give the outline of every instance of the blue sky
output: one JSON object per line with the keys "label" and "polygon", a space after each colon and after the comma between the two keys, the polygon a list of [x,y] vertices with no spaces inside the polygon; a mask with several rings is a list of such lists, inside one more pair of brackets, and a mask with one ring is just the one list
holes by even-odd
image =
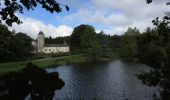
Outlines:
{"label": "blue sky", "polygon": [[12,30],[14,29],[18,32],[22,32],[26,33],[35,39],[39,31],[43,31],[47,38],[49,36],[55,37],[60,36],[67,36],[71,34],[74,28],[75,27],[81,24],[88,24],[94,26],[97,32],[101,31],[102,30],[107,34],[113,35],[117,34],[118,35],[122,34],[126,31],[128,27],[137,27],[142,33],[148,26],[153,27],[151,21],[155,18],[159,16],[160,17],[164,15],[164,12],[170,10],[165,4],[167,0],[156,0],[151,4],[150,5],[146,4],[145,0],[57,0],[62,4],[66,4],[70,7],[70,11],[68,13],[63,5],[63,10],[61,13],[54,13],[52,14],[43,9],[39,6],[32,11],[29,11],[25,10],[23,14],[16,13],[23,22],[23,24],[19,25],[14,24],[10,29]]}
{"label": "blue sky", "polygon": [[[73,26],[74,26],[74,23],[72,24],[68,24],[69,22],[68,23],[62,23],[62,21],[58,20],[57,21],[57,17],[64,17],[70,14],[76,13],[78,9],[76,6],[71,4],[73,2],[69,2],[69,0],[57,0],[60,2],[58,3],[65,4],[60,6],[62,8],[62,12],[58,13],[51,13],[47,11],[44,9],[43,10],[39,4],[38,7],[37,7],[32,11],[27,11],[25,8],[24,13],[24,15],[31,18],[37,19],[42,21],[46,24],[52,24],[58,26],[62,24],[63,24],[67,25],[66,24]],[[69,11],[66,11],[65,6],[63,5],[68,5],[70,9]],[[86,0],[79,0],[79,3],[86,3],[88,0],[85,2],[84,1]],[[70,20],[70,22],[70,23],[72,22]]]}

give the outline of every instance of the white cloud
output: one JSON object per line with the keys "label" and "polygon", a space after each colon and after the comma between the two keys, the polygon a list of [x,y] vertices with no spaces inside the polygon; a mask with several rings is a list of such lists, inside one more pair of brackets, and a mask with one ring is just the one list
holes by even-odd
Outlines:
{"label": "white cloud", "polygon": [[54,37],[61,36],[68,36],[72,33],[73,29],[71,27],[64,25],[57,26],[57,27],[53,25],[49,24],[47,25],[42,21],[35,19],[22,16],[19,16],[19,17],[23,22],[23,23],[19,25],[15,24],[14,23],[12,27],[9,27],[10,30],[14,30],[13,29],[17,31],[15,32],[21,32],[25,33],[35,39],[36,37],[37,39],[37,34],[41,31],[43,31],[46,37],[49,37],[50,36],[54,38]]}
{"label": "white cloud", "polygon": [[[57,21],[62,25],[58,26],[55,26],[51,24],[46,25],[43,21],[38,20],[21,16],[20,17],[23,21],[24,23],[20,25],[19,26],[15,24],[11,29],[15,29],[18,33],[20,31],[26,33],[35,38],[40,30],[44,32],[47,37],[50,36],[54,37],[59,36],[66,36],[71,34],[73,30],[73,26],[77,25],[84,24],[89,24],[95,27],[98,27],[96,31],[103,30],[105,33],[113,35],[116,34],[122,34],[126,31],[128,27],[137,27],[142,33],[148,26],[153,27],[152,23],[151,21],[157,17],[162,17],[166,11],[170,11],[170,7],[165,5],[165,3],[170,0],[156,0],[152,3],[148,5],[145,0],[90,0],[87,2],[83,2],[83,3],[78,0],[72,0],[74,1],[68,1],[63,3],[63,4],[69,4],[72,10],[72,6],[75,11],[74,11],[69,14],[65,16],[60,17],[58,16],[56,17]],[[66,25],[72,25],[72,26],[72,27]]]}
{"label": "white cloud", "polygon": [[[124,14],[108,14],[110,15],[106,14],[108,15],[101,13],[103,12],[97,11],[93,11],[95,12],[88,10],[84,9],[80,9],[76,12],[78,13],[72,14],[71,14],[65,17],[64,19],[67,21],[71,20],[75,21],[74,20],[79,22],[82,23],[98,23],[107,25],[116,26],[123,25],[123,26],[128,24],[131,23]],[[58,16],[57,18],[59,18]]]}
{"label": "white cloud", "polygon": [[170,7],[165,5],[167,0],[156,0],[152,3],[147,5],[145,0],[90,0],[90,4],[94,7],[82,7],[78,9],[76,13],[71,14],[63,18],[62,19],[66,22],[67,22],[73,21],[73,23],[81,23],[100,26],[106,26],[107,28],[103,27],[105,28],[99,27],[101,28],[97,30],[104,30],[106,33],[111,34],[122,34],[126,31],[128,27],[137,27],[140,31],[144,31],[148,26],[153,27],[152,23],[151,21],[157,17],[161,17],[165,14],[163,13],[170,10]]}

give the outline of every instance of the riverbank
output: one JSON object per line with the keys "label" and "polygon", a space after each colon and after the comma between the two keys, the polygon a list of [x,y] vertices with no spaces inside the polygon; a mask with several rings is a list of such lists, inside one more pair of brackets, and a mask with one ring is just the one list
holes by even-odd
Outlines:
{"label": "riverbank", "polygon": [[73,55],[61,57],[54,58],[42,59],[35,60],[31,60],[20,62],[4,63],[0,63],[0,75],[3,75],[11,71],[18,71],[25,67],[29,62],[30,62],[40,67],[41,68],[46,68],[56,66],[54,67],[68,64],[80,63],[87,62],[90,60],[87,57],[82,54],[78,54],[80,55]]}
{"label": "riverbank", "polygon": [[[76,55],[72,55],[60,57],[53,58],[41,59],[36,59],[24,61],[18,62],[4,63],[0,63],[0,76],[12,71],[18,71],[22,69],[30,62],[33,64],[34,64],[40,67],[41,68],[55,67],[63,65],[75,64],[89,62],[93,62],[93,60],[89,58],[87,58],[89,57],[83,54],[78,54]],[[119,57],[117,53],[113,53],[112,56],[108,57],[100,57],[96,59],[97,62],[104,61],[110,61],[114,59],[119,59]]]}

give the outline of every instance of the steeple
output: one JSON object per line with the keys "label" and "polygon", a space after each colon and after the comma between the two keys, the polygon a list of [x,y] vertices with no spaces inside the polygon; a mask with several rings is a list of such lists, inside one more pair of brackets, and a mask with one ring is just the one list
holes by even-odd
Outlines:
{"label": "steeple", "polygon": [[40,31],[38,35],[38,52],[43,52],[43,50],[45,43],[45,39],[44,35],[42,31]]}
{"label": "steeple", "polygon": [[38,35],[44,35],[44,34],[41,30]]}

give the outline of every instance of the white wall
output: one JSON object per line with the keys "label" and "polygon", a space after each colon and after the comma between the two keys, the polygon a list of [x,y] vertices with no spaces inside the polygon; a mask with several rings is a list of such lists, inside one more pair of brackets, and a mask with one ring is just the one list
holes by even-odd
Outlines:
{"label": "white wall", "polygon": [[64,52],[70,52],[70,48],[68,47],[44,47],[43,50],[44,53],[51,53]]}

